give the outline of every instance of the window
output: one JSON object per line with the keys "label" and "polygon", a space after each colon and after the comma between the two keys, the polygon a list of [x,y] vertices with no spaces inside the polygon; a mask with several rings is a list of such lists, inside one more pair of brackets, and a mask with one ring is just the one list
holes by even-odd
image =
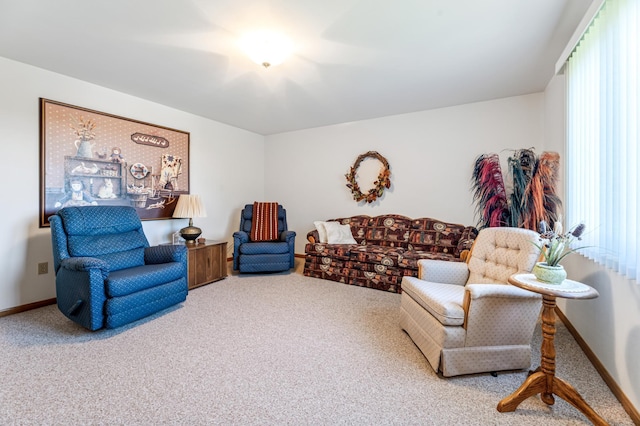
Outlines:
{"label": "window", "polygon": [[639,28],[640,22],[640,6],[638,0],[607,0],[568,59],[565,70],[567,86],[567,191],[566,202],[567,226],[584,222],[587,228],[581,245],[591,246],[581,251],[585,256],[639,282],[640,252],[638,248],[638,232],[640,228],[640,175],[637,170],[640,162],[638,122],[640,118],[640,95],[638,62],[640,58]]}

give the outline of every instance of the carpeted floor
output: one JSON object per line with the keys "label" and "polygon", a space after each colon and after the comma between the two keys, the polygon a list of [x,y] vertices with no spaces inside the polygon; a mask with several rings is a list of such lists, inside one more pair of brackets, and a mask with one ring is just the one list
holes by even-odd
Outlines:
{"label": "carpeted floor", "polygon": [[[298,272],[268,275],[232,275],[221,281],[191,291],[185,304],[118,330],[88,332],[66,319],[54,305],[0,319],[0,424],[5,425],[155,425],[162,424],[415,425],[577,425],[590,424],[576,409],[560,399],[550,408],[536,397],[529,398],[513,413],[498,413],[495,406],[525,380],[527,372],[501,373],[496,378],[487,374],[444,379],[435,374],[415,345],[399,327],[399,295],[305,277]],[[563,325],[559,325],[556,337],[557,374],[573,385],[596,411],[614,426],[633,424]],[[536,331],[534,367],[538,365],[540,334]]]}

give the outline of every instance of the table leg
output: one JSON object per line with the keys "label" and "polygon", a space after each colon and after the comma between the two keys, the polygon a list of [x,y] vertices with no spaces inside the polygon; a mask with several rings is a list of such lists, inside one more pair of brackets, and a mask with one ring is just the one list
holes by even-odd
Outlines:
{"label": "table leg", "polygon": [[529,397],[545,391],[547,386],[546,375],[541,370],[530,375],[516,391],[509,396],[500,401],[497,407],[498,412],[510,412],[514,411],[520,403]]}
{"label": "table leg", "polygon": [[554,377],[553,385],[554,385],[553,391],[556,395],[569,403],[584,414],[594,425],[601,426],[605,426],[609,424],[593,410],[572,386],[560,378]]}
{"label": "table leg", "polygon": [[541,349],[541,366],[531,373],[525,381],[514,393],[500,401],[497,407],[498,412],[510,412],[515,410],[520,403],[529,397],[540,393],[541,400],[550,406],[554,404],[554,394],[568,402],[580,411],[591,421],[596,425],[607,425],[606,421],[593,410],[571,385],[555,376],[555,362],[556,354],[554,344],[554,339],[556,331],[555,324],[555,296],[543,295],[542,329],[543,339]]}

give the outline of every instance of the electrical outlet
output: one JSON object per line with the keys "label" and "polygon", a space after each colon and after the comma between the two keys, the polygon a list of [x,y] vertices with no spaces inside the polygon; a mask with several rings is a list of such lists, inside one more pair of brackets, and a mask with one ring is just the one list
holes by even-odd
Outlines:
{"label": "electrical outlet", "polygon": [[48,262],[41,262],[43,263],[38,263],[38,274],[48,274]]}

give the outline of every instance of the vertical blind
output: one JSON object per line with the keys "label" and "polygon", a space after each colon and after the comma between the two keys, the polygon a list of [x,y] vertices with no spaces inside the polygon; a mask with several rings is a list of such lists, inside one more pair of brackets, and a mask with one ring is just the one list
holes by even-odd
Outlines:
{"label": "vertical blind", "polygon": [[568,225],[584,222],[587,228],[580,246],[590,246],[580,251],[583,255],[640,283],[640,256],[638,232],[640,228],[640,175],[637,169],[640,162],[638,123],[640,116],[640,96],[638,63],[640,59],[639,29],[640,25],[640,0],[607,0],[569,58],[565,67],[567,87],[567,161],[566,213]]}

